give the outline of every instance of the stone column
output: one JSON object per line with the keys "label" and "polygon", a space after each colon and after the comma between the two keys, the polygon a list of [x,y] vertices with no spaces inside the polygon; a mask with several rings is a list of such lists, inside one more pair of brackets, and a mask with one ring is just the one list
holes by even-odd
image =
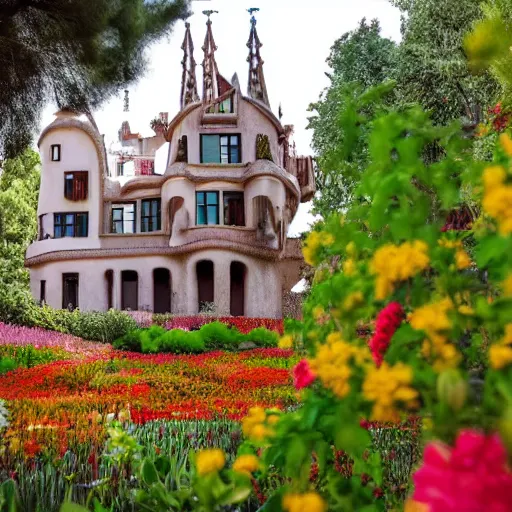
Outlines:
{"label": "stone column", "polygon": [[224,254],[222,254],[214,260],[214,302],[216,306],[216,313],[221,316],[230,315],[230,266],[231,260]]}

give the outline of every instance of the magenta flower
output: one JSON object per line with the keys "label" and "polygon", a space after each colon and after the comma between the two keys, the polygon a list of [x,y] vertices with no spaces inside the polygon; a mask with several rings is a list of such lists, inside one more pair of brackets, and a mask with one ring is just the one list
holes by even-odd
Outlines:
{"label": "magenta flower", "polygon": [[297,390],[299,390],[309,386],[315,381],[316,377],[312,371],[307,360],[303,359],[294,367],[293,371],[294,385]]}
{"label": "magenta flower", "polygon": [[415,490],[413,500],[429,506],[429,512],[505,512],[511,510],[512,498],[512,474],[507,465],[507,455],[502,442],[497,434],[488,436],[476,430],[466,430],[460,432],[453,448],[438,442],[429,443],[425,448],[423,465],[414,475]]}

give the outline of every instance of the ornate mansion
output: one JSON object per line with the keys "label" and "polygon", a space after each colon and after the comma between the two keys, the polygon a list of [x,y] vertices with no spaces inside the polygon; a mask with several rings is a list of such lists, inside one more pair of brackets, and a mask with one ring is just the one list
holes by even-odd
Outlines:
{"label": "ornate mansion", "polygon": [[44,129],[39,139],[42,167],[38,214],[39,223],[38,238],[26,251],[26,266],[30,269],[32,296],[56,308],[78,308],[85,310],[105,311],[111,308],[163,312],[185,315],[196,314],[213,303],[218,314],[281,318],[283,297],[298,282],[303,263],[299,239],[287,239],[287,231],[300,203],[311,200],[315,190],[311,157],[297,157],[291,139],[292,126],[283,126],[271,110],[265,83],[256,20],[252,17],[249,42],[249,75],[247,95],[242,94],[237,75],[230,82],[219,73],[215,57],[216,47],[209,17],[204,45],[202,98],[198,93],[190,24],[186,24],[180,111],[171,121],[164,112],[151,123],[155,136],[146,138],[132,132],[128,122],[123,122],[116,147],[108,150],[91,116],[65,109],[58,112],[54,121]]}

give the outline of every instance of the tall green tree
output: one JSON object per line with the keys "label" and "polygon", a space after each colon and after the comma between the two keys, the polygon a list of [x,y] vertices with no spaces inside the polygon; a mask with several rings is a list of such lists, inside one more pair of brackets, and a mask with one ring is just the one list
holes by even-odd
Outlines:
{"label": "tall green tree", "polygon": [[190,0],[2,0],[0,10],[0,150],[6,158],[20,154],[29,143],[43,107],[49,99],[56,100],[59,105],[86,111],[95,108],[142,75],[146,65],[144,50],[148,45],[168,32],[176,20],[187,16]]}
{"label": "tall green tree", "polygon": [[40,162],[39,155],[29,148],[16,159],[5,160],[0,177],[0,316],[5,319],[10,317],[4,314],[4,310],[9,311],[22,311],[24,304],[28,305],[30,301],[28,272],[24,267],[24,259],[27,246],[35,239],[37,231],[37,203],[40,179]]}
{"label": "tall green tree", "polygon": [[[346,140],[347,135],[342,127],[347,125],[345,117],[354,110],[348,107],[364,90],[393,78],[395,74],[396,46],[394,42],[381,36],[381,30],[378,20],[373,20],[369,23],[363,18],[356,30],[344,34],[333,44],[327,62],[332,70],[327,74],[332,84],[322,93],[318,101],[310,105],[310,110],[316,114],[309,118],[309,128],[313,130],[312,145],[317,157],[317,167],[316,178],[319,194],[314,201],[315,212],[324,216],[345,206],[350,200],[353,188],[366,163],[366,130],[358,131],[358,141]],[[366,114],[381,105],[382,94],[375,94],[365,106]]]}
{"label": "tall green tree", "polygon": [[402,40],[397,53],[397,79],[400,104],[419,103],[423,108],[430,112],[435,124],[446,124],[456,119],[460,119],[469,124],[475,124],[481,121],[485,109],[491,105],[500,87],[489,73],[475,74],[469,67],[464,46],[464,37],[471,29],[473,25],[482,15],[482,0],[390,0],[402,13]]}

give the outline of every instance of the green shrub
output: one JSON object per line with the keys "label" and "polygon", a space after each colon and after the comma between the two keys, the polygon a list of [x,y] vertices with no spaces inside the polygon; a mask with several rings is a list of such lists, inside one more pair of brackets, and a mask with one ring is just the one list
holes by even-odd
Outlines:
{"label": "green shrub", "polygon": [[15,360],[11,358],[5,357],[1,358],[0,359],[0,375],[4,374],[17,368],[18,366]]}
{"label": "green shrub", "polygon": [[69,355],[65,350],[56,347],[48,348],[45,347],[37,349],[31,345],[18,346],[6,345],[0,345],[0,358],[6,358],[14,360],[16,366],[20,366],[26,368],[31,368],[35,366],[61,360],[67,359]]}
{"label": "green shrub", "polygon": [[198,331],[204,343],[206,350],[210,351],[219,350],[232,350],[236,348],[238,343],[245,340],[243,335],[237,330],[229,327],[221,322],[216,321],[203,325]]}
{"label": "green shrub", "polygon": [[201,353],[205,351],[205,343],[199,331],[195,331],[189,332],[178,329],[174,329],[166,332],[159,339],[162,351],[175,354],[190,353]]}
{"label": "green shrub", "polygon": [[263,327],[258,328],[254,329],[244,336],[244,341],[249,341],[255,343],[259,347],[276,347],[279,339],[279,335],[275,332],[267,329]]}
{"label": "green shrub", "polygon": [[162,340],[167,331],[163,328],[154,324],[150,328],[142,330],[140,336],[140,345],[142,353],[157,353],[162,351]]}
{"label": "green shrub", "polygon": [[134,329],[123,336],[117,339],[113,342],[113,346],[115,349],[122,350],[137,352],[141,352],[141,337],[142,329]]}

